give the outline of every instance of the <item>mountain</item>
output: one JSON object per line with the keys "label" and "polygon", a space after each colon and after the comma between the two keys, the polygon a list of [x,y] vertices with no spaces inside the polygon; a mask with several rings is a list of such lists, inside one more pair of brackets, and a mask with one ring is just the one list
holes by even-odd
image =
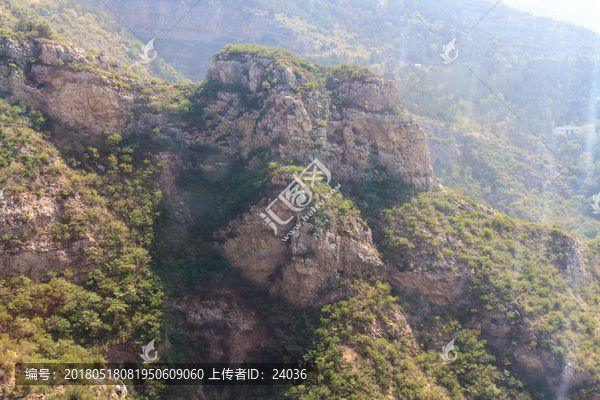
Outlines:
{"label": "mountain", "polygon": [[[295,1],[275,2],[264,0],[248,2],[223,1],[212,3],[114,0],[107,2],[110,11],[99,0],[89,0],[122,25],[126,24],[144,42],[156,36],[157,51],[188,78],[197,81],[204,79],[211,55],[226,44],[244,42],[283,47],[322,65],[358,64],[397,82],[406,110],[430,119],[433,124],[455,134],[441,137],[427,130],[430,147],[448,138],[464,149],[455,160],[433,166],[445,186],[459,188],[469,195],[515,217],[543,223],[559,223],[590,238],[594,238],[600,226],[587,203],[600,187],[597,172],[597,136],[600,129],[600,99],[598,70],[600,39],[598,34],[575,25],[534,16],[491,1],[465,0],[458,2],[418,1]],[[571,143],[553,132],[554,126],[580,126],[579,138]],[[459,56],[451,65],[442,64],[443,45],[455,38]],[[489,153],[499,147],[506,149],[501,158]]]}
{"label": "mountain", "polygon": [[[322,366],[319,386],[293,389],[287,395],[300,398],[339,396],[378,397],[539,397],[561,392],[569,379],[570,394],[583,398],[597,383],[594,360],[597,306],[597,243],[585,244],[562,229],[515,220],[451,191],[442,190],[433,177],[424,132],[403,108],[393,83],[357,67],[324,68],[283,51],[248,45],[229,46],[212,57],[208,80],[198,84],[151,83],[125,77],[113,67],[102,69],[102,58],[83,57],[80,49],[45,42],[4,40],[2,66],[5,110],[3,178],[8,205],[3,218],[3,349],[20,360],[103,359],[111,361],[137,360],[138,347],[156,336],[161,357],[173,361],[292,361],[306,358]],[[295,222],[280,226],[276,235],[259,213],[316,157],[332,174],[331,184],[317,183],[311,191],[316,198],[326,196],[337,181],[340,189],[288,241],[281,240]],[[276,398],[286,390],[241,392],[232,387],[221,390],[202,389],[205,396],[218,397],[259,395]],[[454,365],[442,365],[436,350],[454,336],[461,360]],[[149,387],[140,392],[153,397],[192,396],[186,387],[158,389]],[[295,215],[281,207],[275,210],[282,220]],[[90,100],[82,101],[74,94],[94,93]],[[62,99],[59,107],[46,96]]]}
{"label": "mountain", "polygon": [[[57,34],[55,7],[41,2],[2,10],[9,23],[1,40],[0,75],[0,183],[6,205],[0,217],[0,330],[2,395],[9,397],[86,398],[326,398],[595,398],[598,388],[599,244],[555,224],[545,225],[514,218],[440,184],[435,175],[469,156],[479,162],[469,172],[484,175],[510,160],[510,151],[490,150],[507,138],[465,125],[452,126],[408,112],[398,85],[367,68],[352,66],[325,67],[281,49],[244,44],[228,45],[211,56],[206,81],[169,83],[152,68],[126,68],[127,57],[84,51],[95,38],[113,35],[115,44],[128,34],[101,27],[92,35],[77,34],[73,43]],[[46,388],[42,386],[13,387],[12,380],[16,361],[139,361],[140,348],[154,339],[161,362],[313,362],[320,368],[318,385],[285,387],[127,386]],[[17,10],[29,10],[33,25],[16,22]],[[323,178],[304,182],[304,192],[292,191],[300,176]],[[82,13],[79,23],[93,26],[95,13]],[[439,351],[456,354],[456,360],[445,365]],[[450,168],[450,178],[475,184]],[[88,7],[79,3],[62,3],[66,10]],[[487,159],[500,161],[485,169]]]}

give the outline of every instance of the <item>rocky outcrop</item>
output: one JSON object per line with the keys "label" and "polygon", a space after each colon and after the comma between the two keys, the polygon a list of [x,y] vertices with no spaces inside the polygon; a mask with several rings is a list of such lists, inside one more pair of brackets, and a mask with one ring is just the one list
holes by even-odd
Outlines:
{"label": "rocky outcrop", "polygon": [[[243,54],[232,59],[225,53],[220,52],[212,56],[210,67],[207,71],[206,76],[207,79],[215,79],[228,84],[240,83],[248,87],[251,92],[256,92],[263,81],[265,74],[265,69],[275,63],[271,59],[259,57],[248,54]],[[289,66],[284,65],[275,71],[275,75],[284,80],[290,88],[295,85],[296,79]]]}
{"label": "rocky outcrop", "polygon": [[[81,198],[75,197],[64,200],[60,198],[66,175],[39,177],[32,183],[39,188],[36,192],[24,191],[17,196],[5,190],[6,208],[0,211],[0,277],[15,276],[24,276],[34,279],[45,280],[50,272],[57,273],[70,268],[74,274],[72,281],[79,283],[83,282],[94,265],[86,255],[85,251],[98,245],[101,238],[96,227],[91,226],[82,237],[58,247],[52,233],[53,225],[59,227],[64,223],[62,216],[66,209],[81,212],[90,209]],[[107,212],[104,208],[101,212]]]}
{"label": "rocky outcrop", "polygon": [[443,259],[437,267],[431,265],[424,271],[422,267],[414,271],[410,271],[402,272],[398,271],[388,274],[388,280],[408,294],[417,292],[435,303],[444,305],[448,304],[461,305],[465,299],[465,295],[469,286],[469,280],[473,274],[466,270],[452,271]]}
{"label": "rocky outcrop", "polygon": [[[75,135],[74,130],[79,130],[80,134],[108,134],[125,131],[127,116],[132,99],[111,85],[110,79],[103,75],[98,68],[117,73],[120,69],[118,63],[112,62],[104,55],[97,57],[86,57],[81,49],[47,43],[19,42],[5,38],[0,43],[0,89],[9,93],[8,101],[24,100],[27,105],[37,107],[54,118],[61,127],[60,135]],[[68,222],[62,217],[67,210],[76,214],[94,213],[105,214],[107,209],[94,209],[79,196],[63,196],[64,188],[70,186],[69,179],[73,171],[60,160],[57,152],[53,149],[49,158],[53,172],[35,175],[20,187],[4,188],[3,197],[5,206],[0,211],[0,276],[26,276],[32,279],[46,280],[49,273],[57,273],[69,269],[73,272],[72,281],[81,283],[95,266],[86,251],[98,246],[102,239],[98,224],[90,224],[85,232],[65,239]],[[20,156],[28,158],[40,153],[35,148],[37,144],[35,140],[19,147]]]}
{"label": "rocky outcrop", "polygon": [[572,283],[579,285],[588,285],[592,280],[592,275],[586,268],[586,262],[583,253],[583,247],[579,238],[573,237],[565,238],[564,248],[566,255],[566,259],[563,264],[559,266],[559,270],[565,275],[571,278]]}
{"label": "rocky outcrop", "polygon": [[393,82],[385,79],[372,77],[366,79],[359,84],[354,81],[342,81],[334,78],[333,83],[337,86],[336,90],[336,94],[345,96],[346,100],[355,106],[370,112],[383,112],[396,109],[397,107],[401,107],[399,92]]}
{"label": "rocky outcrop", "polygon": [[372,243],[371,230],[356,216],[346,217],[343,223],[337,219],[332,219],[329,230],[317,229],[309,222],[304,224],[288,245],[275,235],[259,216],[263,208],[253,208],[250,212],[229,224],[219,235],[226,240],[222,247],[224,254],[231,264],[241,268],[245,276],[270,288],[271,292],[284,294],[288,300],[300,305],[318,306],[333,300],[327,290],[334,283],[345,277],[354,275],[367,276],[373,279],[385,279],[386,269]]}
{"label": "rocky outcrop", "polygon": [[[229,89],[216,92],[216,100],[203,101],[204,116],[209,122],[205,128],[184,134],[185,141],[195,144],[209,145],[232,157],[245,156],[258,147],[267,147],[282,158],[290,156],[308,163],[316,158],[324,163],[335,180],[364,180],[396,176],[412,182],[421,190],[437,189],[439,185],[433,176],[424,132],[402,108],[398,91],[392,82],[369,74],[359,79],[339,79],[334,75],[329,85],[334,95],[303,87],[309,81],[302,69],[285,62],[249,54],[230,54],[225,49],[213,56],[207,77],[229,85],[237,84],[247,87],[247,93]],[[331,218],[331,226],[326,230],[306,222],[287,244],[258,216],[271,201],[265,198],[262,204],[232,222],[217,235],[224,241],[222,249],[230,264],[241,268],[245,276],[268,287],[273,292],[280,293],[296,304],[317,306],[333,300],[328,288],[345,277],[355,275],[389,281],[398,271],[390,271],[381,260],[373,244],[371,231],[358,215]],[[446,285],[438,285],[437,289],[448,302],[448,296],[458,296],[465,285],[456,283],[462,278],[452,273]],[[271,196],[277,196],[294,177],[274,176]],[[437,277],[426,278],[415,275],[414,285],[438,281]],[[262,106],[257,109],[247,107],[248,96]],[[289,232],[300,216],[280,231]],[[278,215],[283,215],[290,210],[277,210]],[[274,85],[262,85],[266,80]]]}
{"label": "rocky outcrop", "polygon": [[[250,110],[243,106],[240,94],[220,92],[218,101],[206,104],[205,112],[211,119],[211,125],[204,131],[190,134],[188,138],[191,142],[214,146],[224,153],[244,156],[256,147],[263,146],[269,147],[282,157],[291,156],[307,162],[317,158],[324,162],[338,179],[362,180],[388,176],[397,176],[414,183],[418,188],[426,190],[438,189],[439,185],[433,176],[425,133],[412,120],[412,116],[403,113],[397,89],[392,82],[380,78],[372,77],[361,80],[341,81],[333,78],[333,91],[338,98],[343,97],[346,101],[336,105],[329,96],[317,90],[289,90],[298,82],[308,82],[301,72],[292,73],[293,69],[288,64],[248,54],[233,57],[223,50],[213,56],[207,77],[229,84],[237,83],[246,86],[255,97],[263,101],[261,110]],[[258,90],[271,68],[279,83],[269,90]]]}
{"label": "rocky outcrop", "polygon": [[[0,86],[9,91],[11,101],[24,100],[28,105],[41,108],[57,119],[68,125],[85,133],[98,134],[110,134],[123,131],[127,125],[127,119],[134,99],[117,87],[114,81],[98,73],[93,72],[93,68],[108,71],[120,72],[120,66],[117,61],[112,61],[104,54],[94,57],[86,57],[81,49],[59,45],[27,42],[18,42],[5,38],[0,44],[4,58],[0,60]],[[71,63],[79,68],[68,68]]]}
{"label": "rocky outcrop", "polygon": [[[296,224],[296,218],[283,228],[277,237],[259,216],[268,202],[261,206],[252,208],[250,212],[231,222],[217,235],[225,241],[222,247],[225,256],[231,264],[242,269],[245,276],[268,287],[273,293],[280,293],[296,304],[316,306],[335,300],[328,289],[331,285],[349,276],[362,276],[370,280],[390,281],[405,293],[420,293],[434,303],[443,305],[452,304],[459,306],[465,301],[470,279],[475,272],[468,268],[456,268],[450,260],[421,256],[411,258],[411,262],[420,267],[412,271],[403,271],[392,264],[387,265],[382,262],[374,245],[370,228],[357,215],[338,217],[330,214],[329,229],[317,229],[309,222],[304,224],[288,245],[281,240],[281,236]],[[277,209],[276,213],[286,219],[294,214]]]}

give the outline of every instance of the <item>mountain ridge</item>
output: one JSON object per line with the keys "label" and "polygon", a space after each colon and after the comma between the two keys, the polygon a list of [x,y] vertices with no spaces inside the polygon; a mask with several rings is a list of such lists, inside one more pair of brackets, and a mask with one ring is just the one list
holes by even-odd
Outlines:
{"label": "mountain ridge", "polygon": [[[581,244],[577,236],[558,226],[545,226],[511,218],[449,189],[439,188],[432,172],[425,135],[399,102],[398,89],[369,70],[351,66],[326,68],[279,50],[238,44],[217,54],[208,80],[195,84],[145,80],[103,68],[100,56],[67,60],[65,48],[31,63],[28,52],[0,60],[1,83],[11,104],[3,99],[2,185],[7,184],[8,211],[2,214],[4,265],[8,265],[43,235],[61,252],[86,236],[98,236],[81,252],[95,269],[90,271],[52,261],[57,270],[29,280],[25,269],[13,278],[2,274],[0,315],[3,350],[17,352],[11,360],[54,360],[76,355],[79,359],[138,360],[139,347],[156,336],[161,359],[180,362],[308,360],[321,366],[321,384],[311,388],[294,388],[287,393],[293,398],[367,397],[372,398],[542,398],[560,393],[569,378],[572,397],[585,398],[598,387],[598,276],[598,241]],[[259,217],[261,210],[313,159],[322,156],[341,188],[287,244]],[[131,96],[125,124],[95,126],[78,113],[71,119],[26,93],[56,94],[51,85],[38,85],[41,77],[80,86],[76,93],[93,84],[105,96]],[[235,395],[281,397],[284,390],[237,392],[237,388],[144,388],[147,397],[227,398]],[[442,365],[438,349],[460,332],[464,338],[455,342],[460,355],[455,365]],[[28,202],[52,202],[54,220],[43,220]],[[42,51],[47,44],[34,41],[8,45]],[[327,195],[333,186],[320,183],[314,186],[315,197]],[[102,110],[72,101],[73,106],[102,116]],[[56,180],[56,188],[44,189],[44,180]],[[4,236],[6,227],[19,230],[19,235]],[[21,298],[39,298],[39,308]],[[11,371],[4,369],[6,383]]]}

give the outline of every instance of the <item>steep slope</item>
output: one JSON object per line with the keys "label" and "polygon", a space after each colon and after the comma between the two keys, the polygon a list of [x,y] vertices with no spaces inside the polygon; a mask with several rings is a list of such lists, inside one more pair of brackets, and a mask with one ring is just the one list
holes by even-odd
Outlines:
{"label": "steep slope", "polygon": [[[16,389],[10,384],[13,362],[115,360],[114,348],[144,343],[158,334],[162,313],[162,293],[156,275],[149,270],[148,244],[152,241],[154,212],[161,195],[152,178],[158,167],[113,130],[124,130],[113,103],[124,98],[117,87],[106,89],[108,78],[102,74],[115,67],[102,62],[102,57],[85,59],[82,50],[30,41],[22,42],[6,39],[1,42],[3,56],[0,61],[0,85],[3,96],[0,107],[2,209],[0,221],[0,319],[3,395]],[[68,388],[63,396],[84,395],[88,389]],[[105,398],[111,394],[104,390],[88,390],[96,398]],[[43,392],[44,388],[21,388],[32,395]],[[90,67],[79,71],[73,63]],[[81,96],[88,96],[89,102],[81,102]],[[64,103],[58,103],[54,96],[59,96]]]}
{"label": "steep slope", "polygon": [[156,77],[174,80],[181,78],[180,74],[164,62],[160,56],[150,65],[142,65],[138,54],[142,47],[142,43],[97,8],[81,1],[73,0],[59,2],[48,0],[41,0],[32,2],[18,0],[0,2],[0,38],[25,39],[31,39],[35,38],[38,42],[71,47],[75,46],[81,50],[79,56],[92,57],[102,56],[105,63],[116,62],[128,74],[135,76],[146,78]]}
{"label": "steep slope", "polygon": [[[599,35],[572,24],[532,16],[493,1],[463,0],[458,2],[420,1],[282,1],[256,0],[249,2],[222,1],[217,3],[186,2],[113,0],[107,2],[114,15],[99,0],[88,0],[118,22],[117,16],[135,31],[139,38],[148,40],[168,30],[190,9],[189,14],[162,41],[160,53],[188,77],[198,81],[204,78],[211,54],[227,43],[245,42],[281,46],[326,66],[355,62],[395,81],[405,99],[404,107],[412,113],[433,119],[433,124],[446,126],[444,138],[427,129],[430,147],[444,139],[454,140],[465,149],[451,162],[440,163],[435,172],[445,186],[462,189],[469,195],[517,218],[524,218],[541,223],[557,222],[590,238],[596,235],[600,222],[595,219],[585,201],[598,192],[600,185],[597,170],[600,105],[598,87]],[[460,55],[452,64],[442,65],[442,46],[455,38]],[[578,139],[570,142],[552,133],[554,126],[582,126]],[[506,151],[499,158],[495,151],[500,146]]]}
{"label": "steep slope", "polygon": [[[287,394],[295,398],[545,398],[556,394],[590,399],[598,385],[598,242],[584,243],[558,226],[545,226],[513,219],[451,191],[440,188],[432,173],[424,132],[400,104],[396,86],[368,70],[355,67],[326,68],[298,58],[286,51],[246,45],[228,46],[213,57],[207,80],[197,84],[150,83],[121,75],[115,66],[103,71],[100,57],[79,57],[81,50],[38,42],[4,41],[2,49],[12,56],[0,60],[0,83],[4,93],[2,185],[6,185],[7,208],[2,215],[2,346],[22,359],[58,359],[74,355],[82,359],[136,360],[139,346],[156,336],[162,361],[316,361],[323,376],[318,386],[291,389]],[[310,190],[313,197],[310,214],[275,209],[280,218],[291,221],[275,230],[259,215],[316,158],[331,174],[331,181],[316,182]],[[281,398],[286,388],[148,388],[138,389],[151,398]],[[443,364],[438,350],[455,336],[458,359],[450,365]],[[76,101],[85,91],[93,91],[95,103]],[[65,107],[57,107],[48,100],[54,94],[64,99]],[[30,264],[24,263],[28,251],[37,258]]]}
{"label": "steep slope", "polygon": [[[302,123],[317,110],[328,139],[318,149],[325,157],[334,144],[348,152],[335,133],[337,112],[343,120],[362,105],[348,100],[339,103],[339,87],[362,85],[362,70],[347,68],[324,70],[325,76],[312,75],[310,67],[298,68],[293,78],[284,69],[302,66],[287,53],[233,45],[214,56],[208,80],[177,95],[171,111],[187,121],[187,132],[199,130],[185,139],[205,146],[186,159],[184,176],[191,176],[194,166],[202,178],[180,180],[180,189],[189,194],[187,216],[179,221],[207,240],[218,242],[228,263],[240,267],[244,275],[296,304],[317,306],[333,302],[337,306],[322,308],[328,314],[336,310],[335,323],[349,328],[342,336],[328,318],[321,321],[315,337],[317,349],[307,357],[323,361],[325,384],[298,397],[326,398],[330,395],[373,397],[409,390],[417,396],[463,397],[540,398],[568,389],[581,398],[597,384],[596,367],[589,364],[597,350],[591,341],[596,331],[597,252],[595,243],[587,247],[558,227],[545,227],[509,218],[450,191],[417,193],[411,183],[400,180],[385,167],[370,175],[347,175],[345,162],[331,163],[332,188],[339,170],[342,195],[330,196],[314,218],[303,224],[287,245],[279,239],[303,216],[299,215],[275,236],[259,215],[303,167],[288,166],[281,158],[291,154],[309,164],[310,142],[302,139]],[[438,362],[437,349],[459,331],[465,335],[465,361],[450,372]],[[378,280],[390,282],[402,300],[387,300],[386,305],[362,304],[361,295]],[[216,315],[195,302],[193,314],[196,329],[222,321],[232,336],[239,328],[225,317],[201,320],[197,315]],[[263,140],[264,136],[288,131],[299,141]],[[293,97],[297,90],[304,104],[288,102],[295,107],[277,107],[280,98]],[[406,381],[394,376],[404,368],[417,368],[414,379]],[[212,285],[236,288],[225,271]],[[331,86],[336,73],[345,72],[351,83]],[[368,374],[377,365],[389,370],[392,376]],[[318,185],[313,188],[315,196],[326,196],[332,189]],[[475,380],[469,362],[484,370],[481,380]],[[365,384],[338,387],[338,379],[359,381]],[[404,303],[405,316],[400,317],[390,303]],[[353,311],[341,298],[354,298],[359,308]],[[369,130],[355,130],[356,142],[362,141],[361,132],[369,139]],[[407,350],[414,345],[405,359],[388,355]],[[246,334],[259,339],[263,334],[253,327]],[[401,327],[404,317],[411,329],[386,327],[389,323]],[[274,61],[273,69],[262,76],[262,69]],[[346,286],[360,275],[366,282]],[[233,168],[231,159],[241,156],[240,165]],[[377,377],[392,378],[389,388]],[[216,354],[234,354],[222,346]],[[272,355],[271,343],[261,349]],[[329,104],[330,114],[322,111],[323,104]],[[295,314],[285,311],[286,318],[295,319]],[[292,83],[307,81],[295,89]],[[440,365],[432,373],[430,363]],[[371,100],[368,91],[361,101]],[[525,373],[532,379],[517,379]],[[422,389],[434,383],[438,388]],[[249,201],[236,203],[241,196]],[[243,181],[248,186],[235,188]],[[283,220],[288,216],[278,209]],[[384,288],[373,296],[386,293]]]}

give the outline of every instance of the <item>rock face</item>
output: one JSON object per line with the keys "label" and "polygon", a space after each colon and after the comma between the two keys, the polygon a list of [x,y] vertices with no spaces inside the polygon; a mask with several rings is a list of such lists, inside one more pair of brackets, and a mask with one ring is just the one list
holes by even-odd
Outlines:
{"label": "rock face", "polygon": [[[81,49],[45,43],[19,42],[9,39],[0,40],[1,55],[0,62],[0,90],[8,92],[8,102],[24,100],[27,105],[37,107],[49,114],[61,124],[68,125],[70,132],[77,128],[81,135],[124,133],[133,99],[111,83],[110,79],[102,75],[102,71],[120,72],[120,66],[103,55],[87,58]],[[49,272],[59,272],[69,268],[74,272],[73,281],[81,283],[93,267],[85,251],[98,245],[101,238],[96,228],[88,229],[84,236],[65,245],[58,246],[52,234],[52,227],[64,224],[62,217],[66,210],[89,211],[90,207],[79,197],[62,199],[61,192],[70,175],[70,168],[57,160],[55,166],[60,173],[36,176],[29,182],[32,186],[18,195],[7,190],[3,195],[7,206],[0,211],[0,236],[4,238],[0,243],[0,276],[26,276],[33,279],[47,279]],[[31,156],[26,148],[21,148],[22,156]],[[6,236],[14,239],[6,241]],[[40,190],[33,191],[34,186]]]}
{"label": "rock face", "polygon": [[[258,318],[252,309],[245,304],[233,290],[225,287],[212,287],[210,291],[204,291],[186,299],[175,298],[166,300],[172,312],[182,314],[185,325],[186,341],[194,344],[196,362],[214,362],[220,358],[224,357],[230,362],[243,362],[248,351],[255,350],[261,346],[266,334],[266,327],[258,325]],[[175,331],[179,329],[174,323],[173,330]],[[205,353],[207,348],[209,354],[203,354],[202,347]],[[225,338],[223,332],[227,332]]]}
{"label": "rock face", "polygon": [[273,233],[260,217],[261,208],[253,208],[250,212],[229,224],[218,236],[227,238],[222,250],[228,261],[242,269],[245,276],[270,288],[271,291],[285,295],[289,300],[299,305],[317,306],[332,301],[330,294],[325,289],[345,276],[358,275],[383,280],[387,273],[387,269],[380,259],[372,241],[371,230],[357,217],[347,217],[343,223],[337,219],[330,221],[332,225],[329,230],[315,229],[311,223],[306,223],[288,245]]}
{"label": "rock face", "polygon": [[583,253],[583,247],[579,238],[566,238],[563,244],[565,251],[567,257],[563,264],[559,266],[559,268],[563,274],[571,278],[572,283],[579,285],[588,285],[592,280],[592,275],[586,268],[586,262]]}
{"label": "rock face", "polygon": [[[317,158],[330,170],[334,181],[352,180],[356,181],[397,176],[412,182],[421,190],[435,190],[440,186],[433,176],[425,135],[409,114],[404,113],[397,89],[392,82],[369,74],[361,79],[339,79],[334,74],[329,85],[333,95],[316,90],[297,89],[309,81],[304,73],[288,63],[248,54],[230,54],[225,50],[213,55],[207,77],[227,85],[239,84],[247,87],[247,94],[225,89],[216,93],[216,100],[203,102],[204,116],[209,122],[205,128],[195,132],[187,132],[185,139],[192,143],[212,146],[233,157],[245,156],[258,147],[265,146],[281,157],[291,156],[308,163]],[[291,301],[300,305],[318,306],[332,300],[329,286],[346,276],[358,275],[388,281],[399,271],[384,266],[373,243],[371,231],[359,216],[353,215],[331,220],[329,229],[322,229],[307,223],[285,244],[259,216],[270,200],[265,198],[262,205],[233,221],[218,234],[224,241],[222,249],[229,262],[243,270],[245,276],[268,287],[271,291],[283,294]],[[275,186],[270,194],[275,197],[290,183],[291,176],[275,176],[272,181]],[[447,279],[454,295],[465,287],[455,283],[463,277],[454,274]],[[407,286],[437,281],[436,277],[428,279],[422,275]],[[256,109],[246,106],[248,97],[253,97],[261,106]],[[282,231],[289,232],[300,216],[296,216]],[[443,284],[439,288],[445,298],[449,296]],[[265,85],[268,80],[277,84]]]}
{"label": "rock face", "polygon": [[341,81],[337,80],[337,91],[338,95],[344,95],[349,102],[357,107],[370,112],[383,112],[394,109],[401,106],[399,93],[392,81],[380,78],[368,78],[360,85],[356,85],[355,82]]}
{"label": "rock face", "polygon": [[[425,133],[412,120],[411,116],[403,113],[397,89],[390,81],[373,77],[362,80],[342,81],[333,78],[333,91],[337,98],[346,98],[343,104],[333,105],[331,98],[317,90],[310,91],[300,94],[291,89],[298,82],[307,82],[306,78],[300,73],[294,74],[290,65],[247,54],[232,58],[225,52],[219,52],[213,56],[207,78],[219,80],[227,84],[241,84],[247,87],[253,95],[264,101],[263,109],[250,111],[242,106],[241,97],[238,93],[220,92],[218,101],[208,104],[204,112],[213,120],[209,128],[188,137],[191,142],[214,146],[226,154],[246,156],[253,148],[266,145],[282,157],[290,156],[309,162],[317,157],[328,166],[337,179],[365,180],[376,177],[397,176],[414,183],[419,189],[428,190],[436,189],[440,186],[433,176]],[[269,90],[259,91],[267,73],[267,68],[272,68],[274,76],[282,83]]]}
{"label": "rock face", "polygon": [[[110,61],[103,53],[96,58],[86,58],[82,49],[50,44],[19,43],[5,38],[0,44],[2,51],[8,58],[0,62],[0,86],[9,90],[11,101],[23,100],[29,105],[43,109],[51,115],[72,127],[93,134],[110,134],[123,131],[127,124],[127,118],[133,102],[132,97],[123,92],[108,78],[92,71],[92,66],[107,71],[121,72],[118,62]],[[71,63],[79,67],[81,71],[67,66]],[[10,65],[22,65],[25,68],[15,68]]]}
{"label": "rock face", "polygon": [[38,177],[34,183],[40,188],[37,194],[26,192],[21,193],[18,200],[11,194],[3,193],[8,205],[0,213],[0,237],[7,236],[18,238],[22,238],[27,235],[33,235],[29,240],[15,242],[9,241],[0,241],[0,277],[13,276],[26,276],[32,279],[46,279],[49,272],[57,273],[68,268],[72,270],[75,274],[73,281],[79,283],[83,282],[93,266],[85,254],[85,250],[97,246],[101,238],[96,229],[90,229],[86,231],[85,236],[65,246],[57,247],[50,231],[45,228],[64,223],[61,217],[66,210],[84,210],[88,208],[81,198],[70,198],[65,201],[60,199],[62,189],[66,176],[60,175],[46,178]]}

